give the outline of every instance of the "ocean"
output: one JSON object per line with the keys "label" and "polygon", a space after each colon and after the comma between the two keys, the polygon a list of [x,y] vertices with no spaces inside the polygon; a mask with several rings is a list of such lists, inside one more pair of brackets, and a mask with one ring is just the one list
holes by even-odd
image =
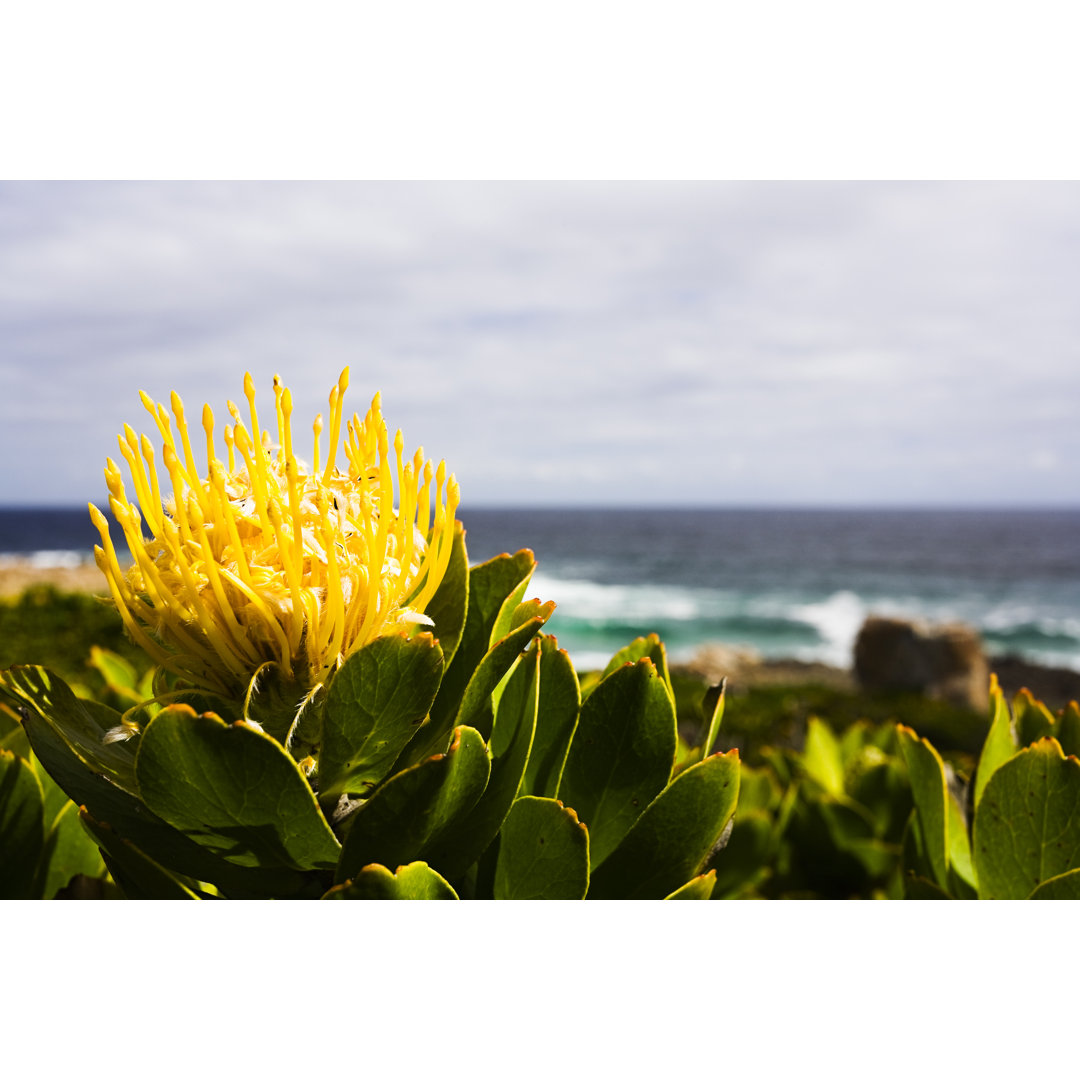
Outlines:
{"label": "ocean", "polygon": [[[968,622],[979,630],[991,655],[1012,654],[1037,663],[1080,670],[1080,510],[1010,511],[751,509],[461,509],[471,562],[528,546],[539,562],[527,595],[558,603],[548,627],[582,670],[603,665],[615,650],[642,633],[659,632],[674,660],[687,660],[702,643],[713,641],[752,647],[766,657],[786,657],[849,666],[855,634],[868,613]],[[72,509],[0,509],[0,566],[16,555],[44,566],[74,565],[89,559],[97,537],[84,508]]]}

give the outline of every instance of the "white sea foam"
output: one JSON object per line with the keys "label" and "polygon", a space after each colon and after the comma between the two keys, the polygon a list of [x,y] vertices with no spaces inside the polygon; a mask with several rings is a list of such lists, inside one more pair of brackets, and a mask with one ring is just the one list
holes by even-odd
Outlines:
{"label": "white sea foam", "polygon": [[84,552],[65,550],[42,550],[22,553],[9,553],[0,555],[0,568],[25,567],[36,569],[75,569],[92,561]]}

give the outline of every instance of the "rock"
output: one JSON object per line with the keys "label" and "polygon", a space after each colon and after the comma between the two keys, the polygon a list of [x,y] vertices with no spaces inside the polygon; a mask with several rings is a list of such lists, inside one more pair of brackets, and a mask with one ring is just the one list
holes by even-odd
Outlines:
{"label": "rock", "polygon": [[921,693],[927,697],[982,711],[988,709],[989,665],[978,633],[972,627],[957,623],[932,626],[925,623],[894,618],[869,616],[862,625],[854,645],[854,671],[860,686],[867,691],[907,691]]}
{"label": "rock", "polygon": [[730,681],[742,681],[742,676],[750,670],[758,667],[762,661],[761,654],[751,648],[730,645],[712,641],[699,647],[690,661],[686,666],[687,670],[713,684],[719,683],[722,678],[726,678]]}
{"label": "rock", "polygon": [[853,680],[849,672],[819,663],[787,659],[765,659],[755,649],[716,642],[701,645],[685,665],[672,665],[672,671],[678,670],[716,685],[722,677],[728,679],[728,693],[739,693],[752,688],[771,686],[804,685],[818,685],[849,692],[854,690]]}

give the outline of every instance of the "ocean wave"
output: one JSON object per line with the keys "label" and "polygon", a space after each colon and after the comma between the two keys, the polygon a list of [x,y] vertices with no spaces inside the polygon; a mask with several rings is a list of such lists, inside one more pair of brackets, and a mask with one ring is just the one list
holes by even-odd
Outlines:
{"label": "ocean wave", "polygon": [[1080,669],[1080,619],[1064,614],[1049,614],[1030,604],[996,601],[970,593],[952,596],[864,595],[850,588],[815,594],[780,589],[762,592],[660,585],[655,583],[609,584],[545,573],[535,575],[528,594],[557,601],[556,612],[549,625],[579,666],[591,667],[636,636],[655,631],[665,640],[671,658],[686,661],[700,645],[712,641],[752,647],[766,657],[786,657],[850,667],[855,639],[865,618],[872,614],[937,622],[965,621],[981,632],[989,654],[1014,653],[1039,663]]}
{"label": "ocean wave", "polygon": [[83,551],[61,550],[41,550],[18,553],[0,554],[0,569],[9,569],[23,567],[35,569],[76,569],[84,565],[93,565],[93,557]]}

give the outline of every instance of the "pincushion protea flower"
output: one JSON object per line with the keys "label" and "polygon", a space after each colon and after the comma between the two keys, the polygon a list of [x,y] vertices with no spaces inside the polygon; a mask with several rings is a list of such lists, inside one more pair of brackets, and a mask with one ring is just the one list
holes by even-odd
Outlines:
{"label": "pincushion protea flower", "polygon": [[275,660],[288,678],[308,689],[317,685],[349,654],[380,635],[431,622],[424,612],[444,576],[450,556],[460,489],[442,461],[435,469],[420,449],[405,462],[400,430],[391,448],[377,393],[364,419],[355,414],[347,424],[345,472],[335,466],[349,372],[346,367],[330,394],[330,441],[325,466],[320,458],[321,413],[314,422],[314,464],[310,468],[294,453],[291,392],[274,376],[276,438],[260,428],[252,376],[245,374],[244,387],[250,414],[250,431],[233,401],[227,404],[234,424],[224,428],[227,463],[216,456],[213,410],[203,406],[207,475],[199,477],[181,399],[171,394],[171,411],[140,393],[163,441],[160,477],[150,440],[126,425],[118,441],[133,482],[135,499],[128,498],[119,466],[109,457],[105,470],[110,510],[124,534],[135,564],[122,572],[104,514],[91,503],[88,509],[103,541],[94,553],[129,634],[158,664],[191,685],[239,698],[259,666]]}

